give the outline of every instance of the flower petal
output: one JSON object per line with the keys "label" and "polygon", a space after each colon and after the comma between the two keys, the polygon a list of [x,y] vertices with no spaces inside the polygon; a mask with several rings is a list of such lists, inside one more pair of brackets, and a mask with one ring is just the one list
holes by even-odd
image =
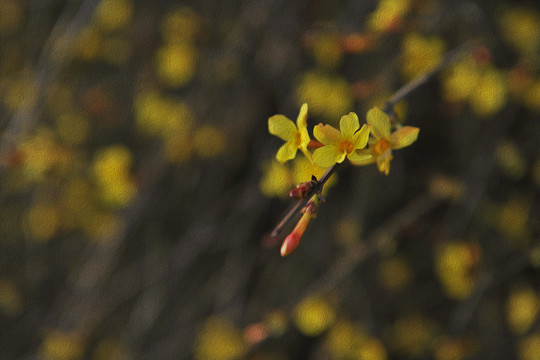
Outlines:
{"label": "flower petal", "polygon": [[284,141],[288,141],[294,139],[297,129],[293,122],[289,119],[283,115],[275,115],[270,117],[268,121],[268,129],[270,133],[279,137]]}
{"label": "flower petal", "polygon": [[357,132],[354,135],[352,141],[355,150],[358,149],[362,149],[366,147],[369,138],[370,128],[368,125],[363,125],[361,129]]}
{"label": "flower petal", "polygon": [[333,145],[328,145],[322,147],[315,150],[313,154],[313,160],[315,164],[321,167],[326,168],[333,166],[335,163],[344,161],[345,154],[339,151],[337,147]]}
{"label": "flower petal", "polygon": [[320,123],[314,127],[313,133],[316,139],[320,142],[325,145],[335,145],[341,140],[341,135],[339,131],[330,125],[324,125]]}
{"label": "flower petal", "polygon": [[292,142],[287,142],[281,146],[276,155],[276,159],[280,162],[283,163],[287,161],[288,160],[294,159],[296,155],[297,149],[296,145]]}
{"label": "flower petal", "polygon": [[298,129],[307,128],[308,104],[304,103],[301,107],[298,117],[296,122]]}
{"label": "flower petal", "polygon": [[377,157],[377,164],[379,171],[385,174],[386,175],[388,175],[390,168],[390,163],[393,158],[391,152],[388,152],[384,154]]}
{"label": "flower petal", "polygon": [[367,116],[367,122],[371,127],[371,132],[377,139],[386,138],[390,137],[391,124],[390,119],[387,114],[378,108],[374,107],[368,111]]}
{"label": "flower petal", "polygon": [[360,127],[358,117],[356,113],[350,111],[350,113],[341,117],[340,122],[340,129],[342,138],[348,140],[352,140],[354,134]]}
{"label": "flower petal", "polygon": [[355,165],[365,165],[373,163],[375,161],[375,157],[372,154],[368,153],[361,154],[361,153],[355,151],[347,155],[347,158]]}
{"label": "flower petal", "polygon": [[393,149],[399,149],[411,145],[418,138],[419,128],[409,126],[405,126],[391,134],[390,139],[391,144]]}
{"label": "flower petal", "polygon": [[300,135],[300,141],[299,148],[300,148],[307,151],[307,147],[310,141],[311,141],[308,131],[306,127],[299,129]]}

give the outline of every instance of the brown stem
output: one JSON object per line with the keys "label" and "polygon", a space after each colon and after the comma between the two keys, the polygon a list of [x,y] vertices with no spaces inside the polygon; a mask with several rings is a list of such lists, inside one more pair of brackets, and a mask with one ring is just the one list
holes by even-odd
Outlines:
{"label": "brown stem", "polygon": [[306,197],[299,200],[297,202],[287,213],[280,222],[274,229],[272,232],[272,237],[276,237],[280,234],[287,224],[305,205],[313,195],[322,190],[324,185],[336,170],[341,163],[336,163],[325,172],[317,182],[313,188],[307,193]]}

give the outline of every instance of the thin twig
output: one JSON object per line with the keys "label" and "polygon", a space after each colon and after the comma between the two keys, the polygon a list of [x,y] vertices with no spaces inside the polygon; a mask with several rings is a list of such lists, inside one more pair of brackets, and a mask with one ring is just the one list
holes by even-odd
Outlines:
{"label": "thin twig", "polygon": [[448,53],[445,57],[434,69],[427,73],[412,80],[395,92],[385,104],[383,111],[391,117],[393,114],[395,105],[409,95],[418,88],[430,80],[448,65],[464,55],[475,45],[479,42],[476,40],[471,40],[454,49]]}
{"label": "thin twig", "polygon": [[314,187],[309,191],[305,197],[297,201],[297,203],[291,208],[272,232],[272,237],[278,236],[286,226],[288,223],[309,200],[313,195],[321,191],[324,185],[336,170],[341,163],[336,163],[325,172],[322,176],[316,183]]}

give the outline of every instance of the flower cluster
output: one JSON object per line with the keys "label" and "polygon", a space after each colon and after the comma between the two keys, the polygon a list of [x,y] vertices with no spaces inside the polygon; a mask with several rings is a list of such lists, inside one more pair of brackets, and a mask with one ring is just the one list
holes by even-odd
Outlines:
{"label": "flower cluster", "polygon": [[[270,133],[279,137],[286,142],[277,151],[276,159],[281,163],[294,159],[299,149],[314,165],[324,168],[329,168],[337,163],[342,163],[346,158],[354,165],[361,166],[376,163],[380,172],[388,175],[392,158],[392,151],[411,145],[417,139],[419,128],[407,126],[397,128],[392,133],[392,121],[386,113],[376,107],[368,111],[366,119],[367,123],[361,126],[357,114],[353,112],[341,117],[339,124],[339,130],[330,125],[319,124],[314,127],[313,134],[316,140],[311,140],[307,127],[308,105],[303,103],[296,124],[283,115],[276,115],[269,118],[268,127]],[[314,149],[312,154],[309,149]]]}
{"label": "flower cluster", "polygon": [[[284,163],[295,158],[299,149],[314,166],[325,169],[329,169],[347,159],[352,165],[361,166],[376,163],[379,171],[388,175],[393,157],[392,151],[411,145],[417,138],[419,129],[411,126],[395,126],[388,114],[375,107],[368,111],[366,119],[367,124],[361,126],[357,114],[352,112],[341,117],[339,124],[339,130],[331,126],[320,123],[313,128],[313,135],[316,140],[311,139],[307,127],[308,105],[302,104],[296,123],[282,115],[276,115],[269,118],[268,123],[269,132],[285,141],[276,154],[276,158],[280,163]],[[314,175],[311,181],[302,183],[290,191],[290,197],[296,199],[311,198],[307,204],[302,210],[303,216],[291,233],[285,240],[282,247],[282,256],[288,255],[297,247],[309,221],[316,212],[323,183],[318,186],[318,181]]]}

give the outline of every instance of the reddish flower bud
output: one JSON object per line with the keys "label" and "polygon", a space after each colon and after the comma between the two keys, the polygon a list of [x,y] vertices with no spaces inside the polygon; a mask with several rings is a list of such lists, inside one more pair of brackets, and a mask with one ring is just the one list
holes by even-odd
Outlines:
{"label": "reddish flower bud", "polygon": [[310,220],[311,220],[312,215],[309,211],[304,213],[300,219],[291,233],[287,236],[283,242],[280,252],[282,257],[284,257],[292,253],[296,249],[300,242],[302,236]]}
{"label": "reddish flower bud", "polygon": [[297,185],[297,187],[291,190],[289,194],[289,197],[294,199],[298,199],[305,198],[313,186],[313,182],[311,181],[307,181],[309,182],[304,182]]}
{"label": "reddish flower bud", "polygon": [[293,232],[287,236],[284,241],[281,248],[280,252],[282,257],[288,256],[290,254],[294,251],[299,244],[302,237],[298,234]]}

